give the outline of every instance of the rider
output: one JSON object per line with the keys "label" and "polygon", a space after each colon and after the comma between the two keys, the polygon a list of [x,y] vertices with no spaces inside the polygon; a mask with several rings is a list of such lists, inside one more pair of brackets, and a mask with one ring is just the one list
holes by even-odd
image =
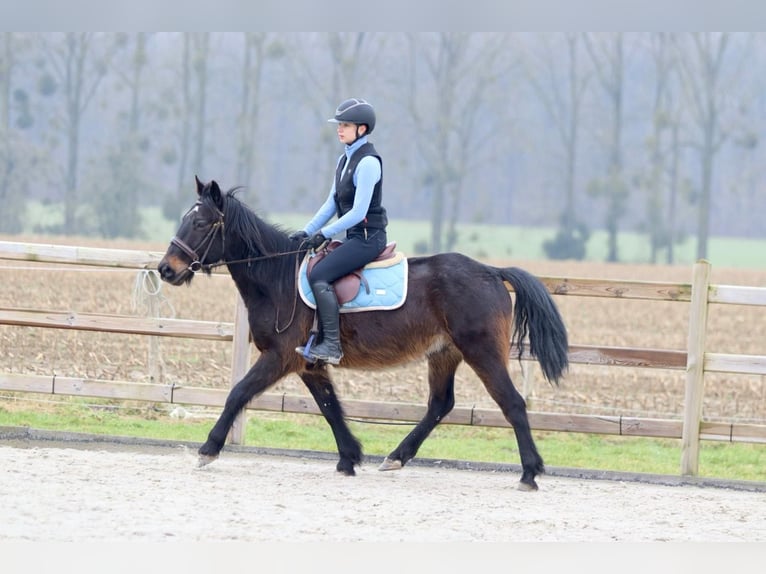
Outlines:
{"label": "rider", "polygon": [[[375,126],[376,118],[373,106],[363,99],[351,98],[341,102],[329,122],[336,123],[339,141],[345,145],[345,151],[338,160],[334,180],[327,199],[303,229],[292,234],[290,239],[302,241],[302,245],[317,249],[335,235],[345,231],[346,236],[341,245],[329,253],[313,267],[309,280],[315,300],[322,337],[321,342],[309,350],[309,360],[322,360],[331,364],[338,364],[343,355],[340,343],[339,320],[339,305],[332,282],[374,260],[385,249],[387,242],[386,226],[388,222],[386,211],[382,204],[382,159],[368,139]],[[295,349],[303,355],[304,346]],[[327,224],[336,215],[338,220]]]}

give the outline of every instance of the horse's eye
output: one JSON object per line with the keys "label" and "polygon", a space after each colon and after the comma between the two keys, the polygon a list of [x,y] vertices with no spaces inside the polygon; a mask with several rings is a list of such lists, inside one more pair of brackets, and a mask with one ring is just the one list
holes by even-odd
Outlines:
{"label": "horse's eye", "polygon": [[208,225],[206,221],[206,220],[199,218],[195,218],[193,221],[193,227],[198,230],[203,229]]}

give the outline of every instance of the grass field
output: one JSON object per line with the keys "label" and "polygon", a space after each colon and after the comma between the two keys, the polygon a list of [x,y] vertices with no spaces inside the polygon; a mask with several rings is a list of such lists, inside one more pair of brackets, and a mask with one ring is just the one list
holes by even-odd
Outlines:
{"label": "grass field", "polygon": [[[546,258],[542,243],[555,235],[555,228],[488,225],[464,223],[459,226],[458,240],[454,250],[481,259],[542,260]],[[707,260],[714,266],[744,268],[766,268],[766,241],[731,237],[714,237],[709,240]],[[398,219],[389,223],[388,238],[397,242],[399,249],[409,256],[417,254],[416,244],[426,241],[430,236],[429,222]],[[147,208],[142,210],[144,240],[163,243],[175,234],[177,222],[164,219],[159,208]],[[643,234],[625,231],[620,234],[618,242],[621,263],[647,263],[650,257],[648,238]],[[63,215],[57,207],[30,201],[28,221],[40,226],[61,225]],[[585,260],[594,262],[605,261],[607,254],[607,233],[596,229],[588,240]],[[312,214],[274,213],[265,215],[266,220],[289,229],[301,228],[310,218]],[[692,264],[696,259],[696,241],[692,236],[675,248],[675,261],[677,265]],[[31,226],[25,233],[35,233]]]}
{"label": "grass field", "polygon": [[[36,410],[14,406],[0,399],[0,426],[17,426],[65,432],[77,432],[110,436],[125,436],[200,443],[205,441],[216,413],[212,410],[183,411],[188,418],[170,417],[171,407],[144,406],[129,408],[112,401],[71,399],[53,405],[50,401]],[[588,435],[573,433],[537,432],[535,438],[548,466],[673,475],[678,475],[680,467],[680,440]],[[439,460],[462,460],[518,464],[518,451],[511,430],[505,429],[443,425],[435,430],[419,451],[418,457]],[[245,445],[336,453],[335,444],[326,422],[320,416],[255,412],[249,412]],[[727,479],[766,482],[766,448],[762,445],[704,442],[700,455],[700,476]],[[384,425],[350,421],[350,428],[362,443],[367,455],[386,456],[414,425]]]}
{"label": "grass field", "polygon": [[[458,240],[454,250],[479,259],[508,260],[546,260],[543,243],[555,235],[555,229],[550,228],[469,224],[460,224]],[[766,268],[766,241],[740,238],[712,238],[709,243],[707,260],[714,266],[741,268]],[[431,234],[428,222],[418,221],[396,220],[389,224],[388,235],[390,240],[395,240],[400,250],[410,255],[416,255],[416,245],[427,240]],[[622,232],[619,238],[620,262],[630,264],[640,264],[648,262],[650,258],[649,243],[646,235],[633,232]],[[607,256],[607,232],[598,230],[593,232],[587,244],[585,260],[593,262],[605,261]],[[696,259],[696,240],[690,238],[675,247],[675,260],[678,265],[691,265]],[[300,228],[309,220],[310,214],[274,214],[267,217],[269,221],[291,228]],[[169,237],[174,233],[171,229]]]}

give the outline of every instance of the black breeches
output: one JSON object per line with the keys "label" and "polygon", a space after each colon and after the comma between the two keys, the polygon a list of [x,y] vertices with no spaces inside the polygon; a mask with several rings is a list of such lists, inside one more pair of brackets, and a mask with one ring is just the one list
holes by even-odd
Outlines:
{"label": "black breeches", "polygon": [[370,231],[366,239],[361,235],[354,235],[346,239],[342,244],[327,255],[313,267],[309,279],[312,289],[317,282],[323,282],[330,283],[351,272],[361,268],[368,263],[372,261],[384,250],[387,243],[387,233],[382,230]]}

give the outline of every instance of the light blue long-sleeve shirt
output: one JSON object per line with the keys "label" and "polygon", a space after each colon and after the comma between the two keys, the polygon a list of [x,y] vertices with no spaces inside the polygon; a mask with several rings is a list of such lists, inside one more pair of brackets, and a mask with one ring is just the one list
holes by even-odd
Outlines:
{"label": "light blue long-sleeve shirt", "polygon": [[[353,176],[353,180],[356,188],[353,205],[349,211],[332,224],[326,225],[336,215],[335,192],[335,176],[328,196],[323,204],[303,229],[310,236],[320,230],[325,237],[330,238],[343,232],[364,220],[370,205],[375,185],[380,181],[382,173],[380,160],[373,156],[365,156],[358,164]],[[350,161],[352,155],[363,145],[367,142],[367,136],[363,136],[345,148],[346,164]]]}

